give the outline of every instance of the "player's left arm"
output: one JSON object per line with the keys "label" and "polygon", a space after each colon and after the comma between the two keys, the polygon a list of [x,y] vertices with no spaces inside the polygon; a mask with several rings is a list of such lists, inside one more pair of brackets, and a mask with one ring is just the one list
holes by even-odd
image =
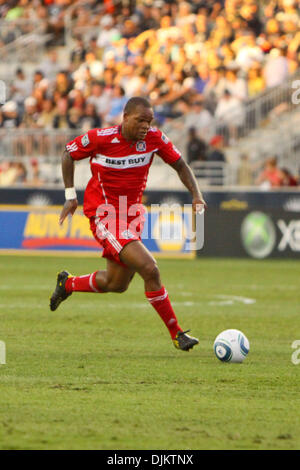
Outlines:
{"label": "player's left arm", "polygon": [[192,204],[194,212],[200,212],[207,207],[193,172],[189,165],[185,161],[182,157],[180,152],[164,133],[159,130],[155,130],[155,136],[158,147],[158,149],[156,152],[165,162],[175,169],[180,179],[186,188],[188,189],[192,196]]}
{"label": "player's left arm", "polygon": [[192,196],[192,204],[194,212],[201,212],[207,206],[200,189],[198,183],[190,166],[186,163],[181,156],[178,160],[173,163],[169,163],[174,168],[183,184],[188,189]]}

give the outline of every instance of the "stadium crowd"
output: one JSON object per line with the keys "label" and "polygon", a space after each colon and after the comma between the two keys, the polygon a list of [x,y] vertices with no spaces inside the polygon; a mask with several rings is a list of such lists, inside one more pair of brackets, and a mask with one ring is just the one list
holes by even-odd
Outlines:
{"label": "stadium crowd", "polygon": [[[186,1],[172,0],[101,2],[94,0],[79,2],[68,0],[0,0],[0,21],[13,22],[20,18],[38,20],[43,24],[45,33],[52,33],[46,56],[31,76],[21,67],[17,67],[11,87],[9,99],[0,109],[0,128],[80,129],[84,132],[93,127],[108,126],[120,123],[124,105],[131,96],[138,95],[150,98],[154,107],[156,124],[160,126],[171,119],[182,117],[187,131],[194,127],[195,136],[203,141],[204,146],[210,145],[218,132],[215,123],[216,118],[227,129],[233,142],[245,117],[244,103],[262,91],[280,84],[299,68],[300,52],[300,0],[268,0],[260,2],[253,0],[205,0]],[[64,46],[66,16],[71,19],[74,44],[69,53],[69,61],[61,64],[57,47]],[[13,40],[13,36],[1,38],[2,46]]]}

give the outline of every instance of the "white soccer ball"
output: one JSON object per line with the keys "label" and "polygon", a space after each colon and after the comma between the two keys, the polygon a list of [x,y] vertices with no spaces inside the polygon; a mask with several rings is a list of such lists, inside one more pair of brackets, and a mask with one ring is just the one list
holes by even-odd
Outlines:
{"label": "white soccer ball", "polygon": [[249,341],[245,335],[241,331],[234,329],[229,329],[220,333],[216,338],[213,346],[215,354],[218,359],[223,362],[239,363],[243,362],[249,351],[250,347]]}

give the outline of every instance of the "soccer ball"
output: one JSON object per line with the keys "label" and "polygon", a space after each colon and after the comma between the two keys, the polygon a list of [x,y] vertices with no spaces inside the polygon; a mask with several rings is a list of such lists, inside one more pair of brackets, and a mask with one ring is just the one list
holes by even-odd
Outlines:
{"label": "soccer ball", "polygon": [[213,346],[215,354],[218,359],[223,362],[239,363],[243,362],[249,351],[250,347],[249,341],[245,335],[241,331],[234,329],[229,329],[220,333],[216,338]]}

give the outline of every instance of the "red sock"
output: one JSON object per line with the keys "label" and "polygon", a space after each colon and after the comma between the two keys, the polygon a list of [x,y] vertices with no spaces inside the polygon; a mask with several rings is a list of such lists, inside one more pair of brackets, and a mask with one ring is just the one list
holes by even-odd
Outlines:
{"label": "red sock", "polygon": [[91,274],[80,276],[73,276],[67,279],[65,286],[67,293],[76,291],[83,292],[93,292],[100,293],[102,292],[99,288],[96,282],[96,275],[97,271]]}
{"label": "red sock", "polygon": [[147,292],[145,294],[149,301],[158,313],[163,321],[167,327],[172,338],[174,339],[178,331],[182,331],[179,325],[175,314],[169,299],[168,293],[163,285],[159,291]]}

